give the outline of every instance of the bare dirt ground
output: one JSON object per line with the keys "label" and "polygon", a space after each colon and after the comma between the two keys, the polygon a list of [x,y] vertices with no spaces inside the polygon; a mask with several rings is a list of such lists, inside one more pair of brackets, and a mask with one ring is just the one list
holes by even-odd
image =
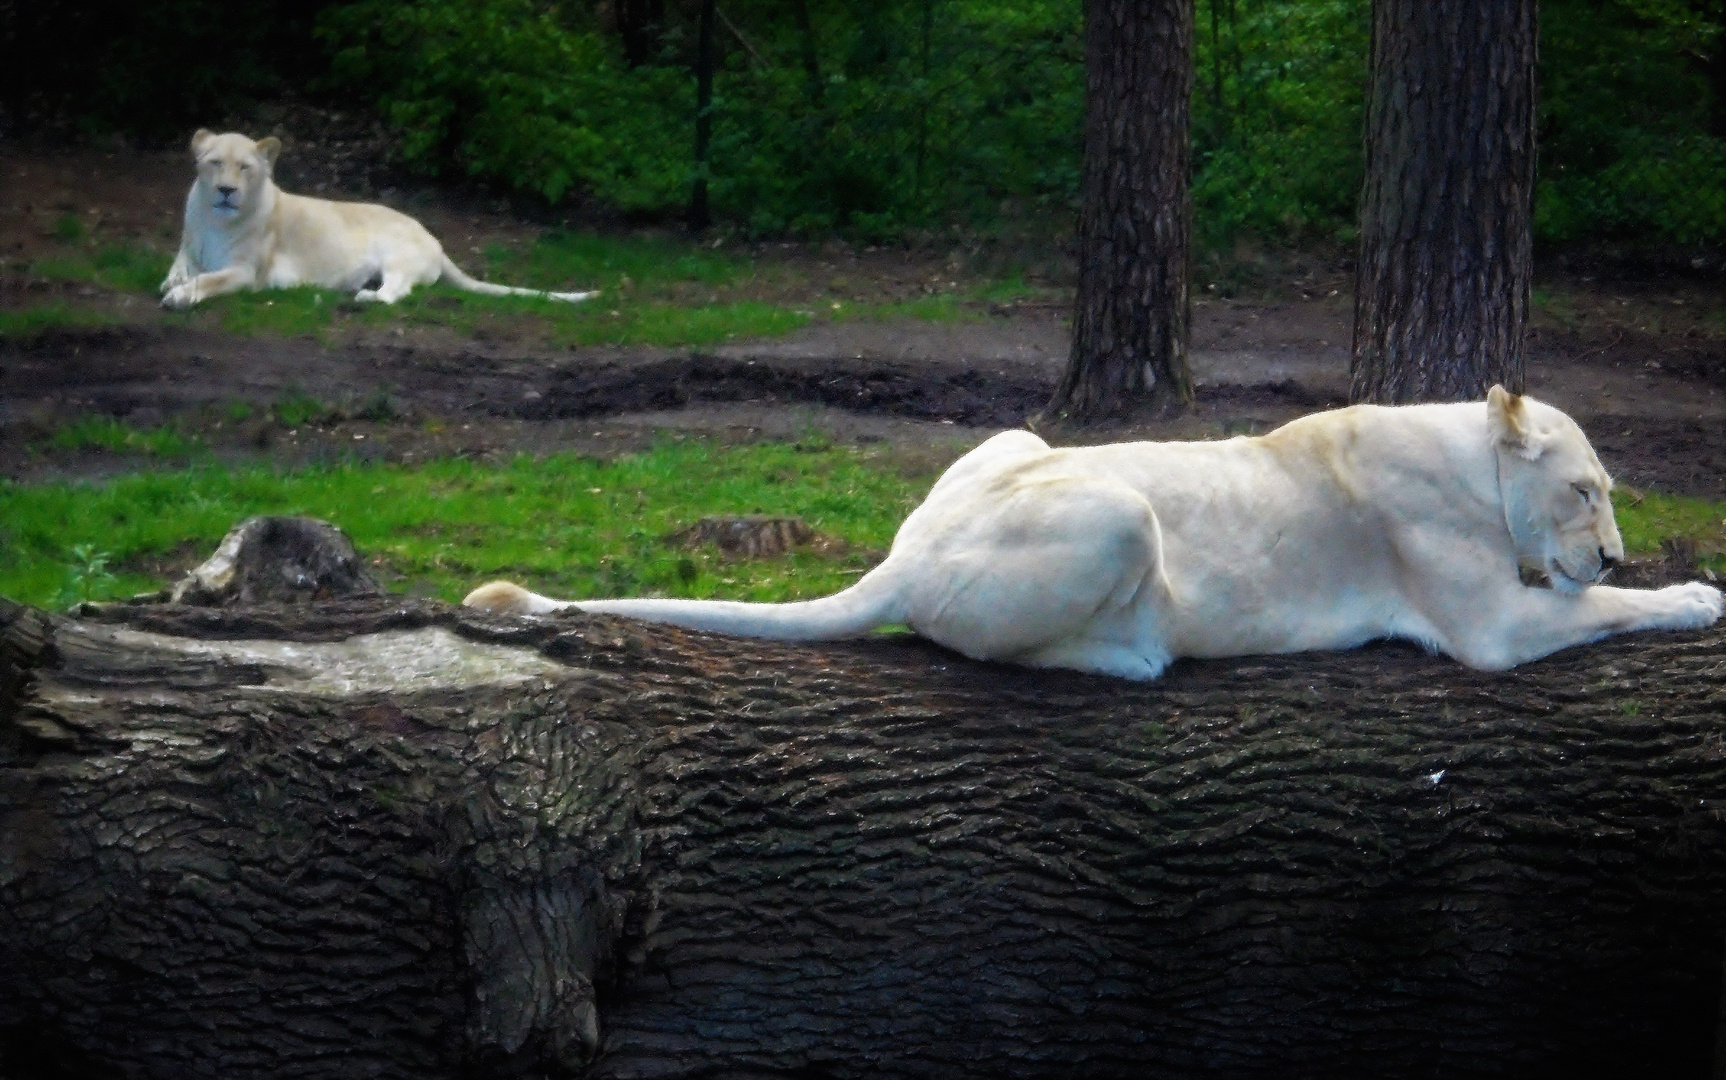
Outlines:
{"label": "bare dirt ground", "polygon": [[[204,438],[222,459],[286,465],[335,458],[412,461],[438,456],[553,452],[616,453],[677,431],[737,440],[800,437],[816,430],[843,442],[887,442],[919,455],[945,457],[1001,428],[1021,424],[1046,402],[1065,362],[1069,337],[1061,291],[1038,303],[982,306],[958,322],[855,319],[817,322],[787,337],[706,348],[541,348],[530,343],[465,339],[442,330],[354,332],[335,339],[248,337],[150,322],[0,340],[0,474],[18,480],[103,474],[138,466],[137,458],[45,450],[46,435],[80,415],[111,415],[143,429],[171,422]],[[1720,275],[1607,276],[1575,270],[1544,275],[1530,344],[1529,391],[1575,415],[1619,479],[1637,486],[1726,499],[1726,324]],[[1313,256],[1248,259],[1247,286],[1197,283],[1192,354],[1199,402],[1188,416],[1050,433],[1058,441],[1206,437],[1261,431],[1301,413],[1342,403],[1346,395],[1351,283],[1346,268]],[[56,245],[56,221],[77,212],[97,238],[174,246],[190,171],[186,153],[105,148],[51,149],[0,144],[0,309],[25,307],[62,295],[149,311],[143,300],[32,280],[23,268]],[[489,243],[529,243],[540,227],[493,197],[408,185],[377,163],[377,132],[358,121],[346,128],[326,118],[320,141],[287,148],[282,181],[289,190],[389,200],[422,218],[454,254]],[[801,304],[835,297],[888,300],[974,283],[990,271],[990,253],[976,249],[854,250],[833,246],[756,245],[755,252],[790,269],[763,285],[761,298]],[[296,393],[341,406],[330,415],[292,428],[272,419],[268,405]],[[1043,262],[1059,285],[1058,254]]]}

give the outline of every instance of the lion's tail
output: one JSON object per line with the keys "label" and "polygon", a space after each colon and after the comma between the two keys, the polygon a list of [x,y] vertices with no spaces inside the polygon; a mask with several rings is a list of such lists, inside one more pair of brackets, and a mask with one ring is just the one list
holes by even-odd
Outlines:
{"label": "lion's tail", "polygon": [[567,302],[579,302],[599,295],[599,291],[573,292],[554,292],[504,286],[478,280],[466,274],[445,254],[443,258],[441,278],[464,290],[491,296],[517,295],[538,297]]}
{"label": "lion's tail", "polygon": [[464,606],[515,614],[543,614],[572,608],[591,613],[611,614],[731,635],[782,640],[836,640],[858,636],[874,628],[904,621],[906,606],[896,572],[882,564],[848,589],[820,599],[785,603],[762,603],[704,600],[660,599],[628,599],[581,601],[558,601],[535,594],[509,582],[497,581],[478,587],[463,600]]}

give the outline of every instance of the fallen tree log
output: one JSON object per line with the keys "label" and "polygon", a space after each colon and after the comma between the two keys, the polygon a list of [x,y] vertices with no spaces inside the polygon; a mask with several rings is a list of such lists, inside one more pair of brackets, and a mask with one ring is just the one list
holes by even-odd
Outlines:
{"label": "fallen tree log", "polygon": [[1154,685],[975,664],[908,637],[818,646],[743,641],[588,616],[506,621],[429,602],[376,597],[277,607],[108,606],[65,618],[0,604],[0,1075],[177,1077],[1210,1076],[1709,1075],[1715,1047],[1726,909],[1726,634],[1641,635],[1569,652],[1505,675],[1484,675],[1396,644],[1340,653],[1179,664]]}

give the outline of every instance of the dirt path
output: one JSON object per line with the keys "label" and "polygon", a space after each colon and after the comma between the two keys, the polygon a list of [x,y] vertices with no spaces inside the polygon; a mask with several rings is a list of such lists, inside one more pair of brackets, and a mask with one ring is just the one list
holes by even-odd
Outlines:
{"label": "dirt path", "polygon": [[[968,444],[999,428],[1020,424],[1046,401],[1065,361],[1067,329],[1053,313],[1033,313],[950,324],[860,321],[817,324],[784,338],[711,349],[588,349],[538,352],[442,338],[383,335],[329,347],[310,339],[252,338],[170,329],[67,331],[0,343],[0,471],[13,478],[100,473],[127,465],[104,454],[42,455],[44,435],[83,414],[112,415],[142,429],[172,422],[204,436],[224,457],[289,463],[335,456],[413,460],[443,454],[541,453],[561,449],[603,453],[640,445],[668,428],[732,438],[796,437],[815,429],[842,441],[888,441],[914,446]],[[1535,334],[1529,390],[1577,416],[1616,475],[1631,484],[1717,498],[1726,497],[1726,375],[1718,353],[1621,336],[1603,350],[1577,335],[1549,331]],[[1211,304],[1197,310],[1194,361],[1199,403],[1190,416],[1059,435],[1064,438],[1207,437],[1262,430],[1304,412],[1341,403],[1346,395],[1348,311],[1338,300],[1280,305]],[[302,394],[336,407],[326,418],[289,427],[268,416],[271,404]],[[236,420],[242,401],[253,415]]]}

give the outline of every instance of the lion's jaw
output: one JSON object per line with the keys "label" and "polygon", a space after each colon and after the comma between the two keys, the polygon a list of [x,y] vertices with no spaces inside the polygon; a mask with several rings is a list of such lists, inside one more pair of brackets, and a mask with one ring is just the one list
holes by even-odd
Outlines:
{"label": "lion's jaw", "polygon": [[1507,396],[1505,402],[1490,398],[1504,516],[1519,562],[1542,570],[1555,590],[1574,595],[1601,581],[1624,554],[1609,495],[1612,483],[1581,430],[1563,413],[1530,399]]}

